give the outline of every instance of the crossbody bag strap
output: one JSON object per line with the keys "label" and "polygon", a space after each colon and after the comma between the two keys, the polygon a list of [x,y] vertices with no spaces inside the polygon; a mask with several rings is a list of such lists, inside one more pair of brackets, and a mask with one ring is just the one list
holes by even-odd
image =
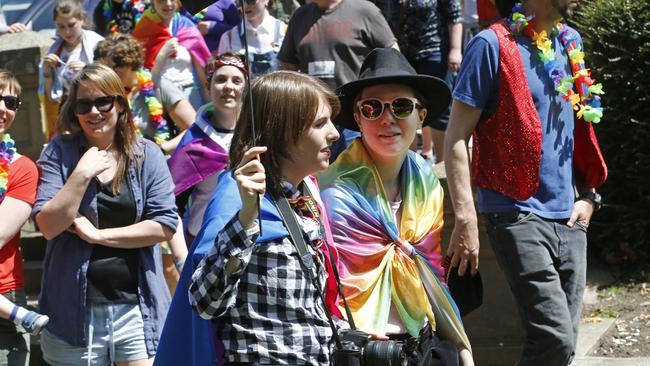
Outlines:
{"label": "crossbody bag strap", "polygon": [[[345,296],[343,292],[340,278],[337,265],[334,261],[334,256],[332,251],[326,239],[325,241],[325,245],[327,248],[329,254],[329,258],[330,262],[337,286],[337,290],[340,297],[342,298],[344,305],[348,322],[350,325],[351,329],[355,330],[357,329],[351,311],[349,307]],[[320,218],[320,214],[317,207],[310,207],[310,209],[313,213],[318,219],[321,228],[325,228]],[[311,197],[316,197],[312,193],[307,184],[303,185],[307,195]],[[327,237],[323,234],[324,240]]]}
{"label": "crossbody bag strap", "polygon": [[338,348],[341,349],[342,345],[338,332],[324,298],[322,289],[317,279],[312,276],[315,264],[306,244],[301,230],[287,199],[283,196],[279,198],[272,198],[284,223],[289,233],[291,240],[299,254],[299,260],[305,271],[306,275],[311,281],[315,287],[318,296],[321,300],[331,328],[333,332],[333,337]]}

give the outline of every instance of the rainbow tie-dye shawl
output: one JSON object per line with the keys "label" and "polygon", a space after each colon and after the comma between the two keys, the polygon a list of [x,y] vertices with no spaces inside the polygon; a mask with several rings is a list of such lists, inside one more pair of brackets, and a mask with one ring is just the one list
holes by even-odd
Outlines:
{"label": "rainbow tie-dye shawl", "polygon": [[[357,139],[319,178],[324,203],[329,215],[334,241],[340,257],[339,267],[345,295],[358,328],[367,332],[385,334],[390,310],[393,303],[409,335],[417,336],[426,319],[442,337],[453,342],[460,348],[471,349],[456,306],[444,284],[441,262],[440,234],[443,226],[443,190],[438,180],[425,161],[412,152],[407,155],[401,170],[401,222],[396,222],[380,178],[372,160],[361,140]],[[400,248],[407,241],[415,250],[416,254],[411,257]]]}

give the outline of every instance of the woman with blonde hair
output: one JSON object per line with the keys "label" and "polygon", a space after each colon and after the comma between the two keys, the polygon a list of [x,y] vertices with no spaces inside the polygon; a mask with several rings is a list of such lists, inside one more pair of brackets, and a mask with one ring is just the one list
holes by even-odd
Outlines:
{"label": "woman with blonde hair", "polygon": [[170,239],[175,232],[178,219],[173,197],[173,186],[163,155],[154,143],[138,137],[133,126],[133,121],[122,83],[114,71],[103,65],[92,64],[84,67],[72,80],[69,97],[63,106],[59,119],[59,135],[47,145],[38,162],[41,172],[40,184],[33,214],[44,236],[48,239],[39,305],[51,320],[40,339],[44,358],[49,364],[95,364],[152,365],[162,325],[169,305],[170,297],[163,278],[159,242]]}
{"label": "woman with blonde hair", "polygon": [[339,119],[345,128],[361,131],[361,137],[348,147],[319,179],[323,192],[323,197],[332,225],[332,231],[340,257],[341,282],[355,321],[361,330],[416,344],[418,348],[408,353],[409,365],[458,365],[459,355],[463,366],[473,365],[471,347],[456,306],[445,286],[440,240],[443,222],[443,189],[427,162],[409,149],[419,126],[432,122],[449,104],[450,91],[441,79],[417,73],[401,53],[391,48],[380,48],[370,52],[361,67],[359,78],[340,87],[342,111]]}

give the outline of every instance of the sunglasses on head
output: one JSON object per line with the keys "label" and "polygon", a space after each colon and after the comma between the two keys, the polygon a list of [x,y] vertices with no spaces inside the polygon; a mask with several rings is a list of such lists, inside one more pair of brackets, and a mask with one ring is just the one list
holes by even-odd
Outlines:
{"label": "sunglasses on head", "polygon": [[77,99],[74,104],[73,108],[74,114],[86,114],[91,112],[93,106],[96,107],[99,112],[107,112],[111,111],[114,105],[114,101],[119,97],[117,96],[105,96],[94,99]]}
{"label": "sunglasses on head", "polygon": [[386,105],[396,119],[402,119],[408,118],[416,108],[421,108],[422,106],[415,97],[399,97],[390,101],[386,101],[375,98],[369,98],[358,101],[357,106],[362,116],[369,120],[376,120],[380,118],[384,112],[384,108]]}
{"label": "sunglasses on head", "polygon": [[6,108],[13,111],[17,111],[21,104],[21,102],[20,98],[16,96],[4,95],[0,95],[0,100],[4,101],[5,105]]}

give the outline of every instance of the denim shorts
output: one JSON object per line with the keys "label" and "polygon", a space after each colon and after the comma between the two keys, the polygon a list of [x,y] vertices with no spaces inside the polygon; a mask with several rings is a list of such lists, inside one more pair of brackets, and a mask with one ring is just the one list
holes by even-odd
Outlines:
{"label": "denim shorts", "polygon": [[84,347],[73,347],[45,329],[41,336],[41,344],[44,360],[53,366],[64,365],[109,365],[117,361],[132,361],[150,358],[148,357],[145,341],[143,319],[138,304],[88,304],[86,324],[88,324],[87,335],[88,345]]}

